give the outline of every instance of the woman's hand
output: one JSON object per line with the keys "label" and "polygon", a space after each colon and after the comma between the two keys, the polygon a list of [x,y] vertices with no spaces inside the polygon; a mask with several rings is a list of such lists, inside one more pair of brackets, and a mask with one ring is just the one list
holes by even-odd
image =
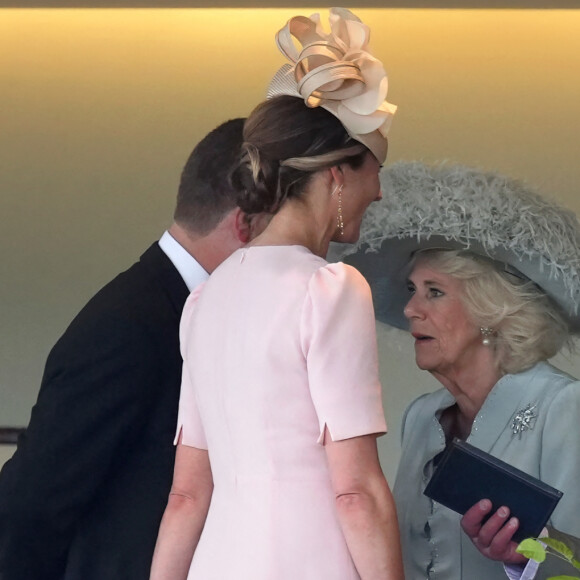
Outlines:
{"label": "woman's hand", "polygon": [[516,517],[509,518],[510,512],[507,507],[502,506],[483,523],[484,518],[489,514],[492,508],[491,500],[483,499],[473,506],[466,512],[461,520],[461,527],[481,554],[490,559],[500,561],[506,564],[519,564],[527,562],[527,558],[516,552],[518,544],[511,539],[519,526],[519,521]]}

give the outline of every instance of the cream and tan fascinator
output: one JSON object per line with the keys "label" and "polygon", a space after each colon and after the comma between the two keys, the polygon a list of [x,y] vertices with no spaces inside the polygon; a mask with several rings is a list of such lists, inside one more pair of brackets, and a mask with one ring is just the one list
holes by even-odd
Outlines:
{"label": "cream and tan fascinator", "polygon": [[[388,86],[387,75],[381,62],[370,54],[368,46],[371,30],[349,10],[341,8],[331,8],[329,17],[331,32],[326,34],[321,24],[319,14],[315,14],[310,17],[298,16],[292,18],[276,35],[276,41],[280,50],[292,64],[283,65],[272,80],[266,98],[282,95],[301,97],[309,107],[322,107],[337,117],[351,136],[366,146],[382,164],[385,160],[387,151],[386,135],[397,107],[386,101]],[[303,46],[300,50],[295,46],[292,36]]]}
{"label": "cream and tan fascinator", "polygon": [[402,329],[409,327],[402,311],[409,298],[407,287],[408,265],[414,251],[431,248],[466,250],[499,262],[505,271],[518,277],[531,280],[558,304],[566,316],[573,333],[580,334],[580,223],[573,213],[541,196],[523,183],[497,174],[458,165],[439,165],[431,166],[416,162],[400,162],[380,171],[383,200],[370,205],[364,218],[358,243],[350,246],[332,246],[328,261],[341,259],[359,269],[371,285],[377,319]]}

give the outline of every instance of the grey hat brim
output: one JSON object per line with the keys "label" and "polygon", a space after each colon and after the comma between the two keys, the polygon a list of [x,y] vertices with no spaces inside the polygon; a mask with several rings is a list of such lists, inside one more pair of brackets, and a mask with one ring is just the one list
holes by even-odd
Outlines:
{"label": "grey hat brim", "polygon": [[408,265],[413,253],[420,249],[436,248],[466,250],[495,261],[507,272],[515,271],[537,284],[561,309],[573,334],[580,334],[580,223],[573,213],[538,194],[522,182],[493,173],[458,165],[428,165],[417,162],[398,162],[382,170],[380,176],[384,199],[371,205],[364,218],[359,241],[353,245],[334,244],[329,253],[329,261],[342,260],[360,270],[372,288],[377,319],[399,328],[408,328],[403,309],[409,297],[407,289]]}
{"label": "grey hat brim", "polygon": [[471,241],[468,245],[437,235],[433,235],[428,238],[386,238],[378,250],[373,250],[366,246],[362,247],[352,254],[346,255],[341,261],[354,267],[361,272],[371,287],[376,319],[399,329],[408,330],[408,321],[404,315],[404,308],[410,298],[408,287],[409,264],[415,251],[429,249],[466,250],[495,261],[502,265],[508,265],[527,278],[533,281],[549,296],[555,301],[568,316],[571,330],[576,333],[580,332],[580,318],[577,312],[580,297],[577,289],[574,296],[562,292],[562,280],[549,273],[539,257],[518,256],[506,249],[499,247],[490,252],[476,241]]}

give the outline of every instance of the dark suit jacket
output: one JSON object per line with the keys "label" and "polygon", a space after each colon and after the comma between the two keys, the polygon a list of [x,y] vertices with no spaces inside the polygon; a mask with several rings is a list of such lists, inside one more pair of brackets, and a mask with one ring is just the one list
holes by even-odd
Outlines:
{"label": "dark suit jacket", "polygon": [[15,452],[0,474],[0,580],[147,580],[158,528],[171,484],[174,459],[173,437],[176,429],[181,371],[178,330],[181,312],[189,290],[170,260],[155,243],[144,253],[139,262],[113,280],[92,298],[69,326],[48,357],[38,399],[32,411],[30,423]]}
{"label": "dark suit jacket", "polygon": [[[536,580],[546,580],[553,576],[564,575],[573,576],[580,576],[580,570],[576,569],[571,565],[554,556],[548,555],[545,561],[540,565],[536,576]],[[563,533],[549,527],[549,537],[564,542],[574,552],[576,559],[580,559],[580,539]]]}

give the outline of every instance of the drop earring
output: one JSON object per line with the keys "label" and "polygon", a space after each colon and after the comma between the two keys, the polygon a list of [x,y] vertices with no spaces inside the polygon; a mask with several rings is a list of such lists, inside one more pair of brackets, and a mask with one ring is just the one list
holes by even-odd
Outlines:
{"label": "drop earring", "polygon": [[492,336],[494,331],[493,328],[489,327],[480,327],[480,332],[482,336],[482,344],[485,346],[489,346],[491,343],[490,337]]}
{"label": "drop earring", "polygon": [[342,237],[344,234],[344,225],[342,209],[342,193],[343,185],[335,187],[331,195],[334,195],[335,192],[338,192],[338,206],[337,223],[337,227]]}

